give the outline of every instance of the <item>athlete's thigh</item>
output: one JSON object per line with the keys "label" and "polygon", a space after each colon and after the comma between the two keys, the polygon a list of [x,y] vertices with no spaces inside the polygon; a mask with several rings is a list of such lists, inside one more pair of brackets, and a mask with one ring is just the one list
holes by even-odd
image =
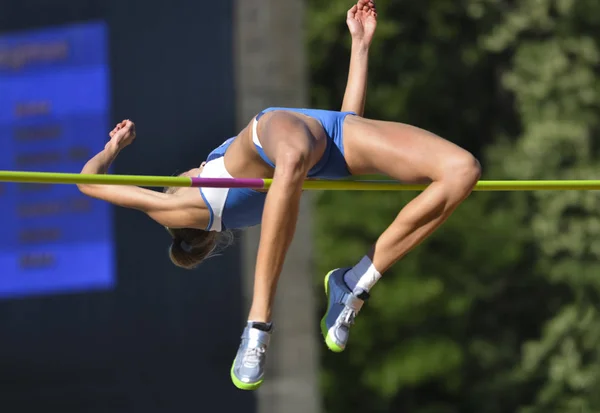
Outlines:
{"label": "athlete's thigh", "polygon": [[391,122],[371,120],[358,117],[348,117],[344,127],[344,144],[346,161],[352,173],[357,175],[378,173],[383,174],[404,182],[425,182],[440,179],[448,165],[454,159],[470,156],[468,152],[456,145],[428,131],[406,124]]}
{"label": "athlete's thigh", "polygon": [[259,122],[258,129],[259,140],[266,154],[274,163],[281,150],[294,150],[306,156],[309,162],[310,166],[314,165],[322,156],[324,149],[324,141],[320,136],[320,130],[305,120],[293,114],[281,111],[267,113]]}

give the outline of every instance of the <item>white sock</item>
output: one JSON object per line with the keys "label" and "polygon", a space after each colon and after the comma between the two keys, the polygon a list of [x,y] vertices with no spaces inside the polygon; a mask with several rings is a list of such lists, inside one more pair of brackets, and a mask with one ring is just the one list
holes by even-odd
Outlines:
{"label": "white sock", "polygon": [[362,289],[368,292],[377,282],[381,278],[381,274],[377,270],[368,256],[364,256],[354,267],[344,274],[344,281],[352,291],[357,287]]}

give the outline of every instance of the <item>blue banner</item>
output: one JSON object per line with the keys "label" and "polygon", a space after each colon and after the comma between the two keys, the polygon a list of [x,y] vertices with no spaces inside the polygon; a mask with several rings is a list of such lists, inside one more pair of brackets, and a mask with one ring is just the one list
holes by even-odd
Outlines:
{"label": "blue banner", "polygon": [[[79,172],[86,161],[103,147],[108,139],[110,99],[107,30],[104,23],[96,22],[0,36],[0,170]],[[114,254],[112,210],[109,204],[84,197],[74,185],[1,184],[0,193],[0,298],[56,293],[75,292],[112,288],[115,278],[115,258]]]}

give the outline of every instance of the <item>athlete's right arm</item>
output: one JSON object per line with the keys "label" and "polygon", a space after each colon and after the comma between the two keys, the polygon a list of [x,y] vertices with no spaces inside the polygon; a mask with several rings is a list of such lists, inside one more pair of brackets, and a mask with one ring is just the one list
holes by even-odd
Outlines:
{"label": "athlete's right arm", "polygon": [[[78,187],[82,193],[93,198],[102,200],[121,207],[134,209],[144,212],[160,224],[171,228],[194,227],[197,223],[193,214],[186,213],[187,205],[181,204],[187,200],[163,193],[134,186],[124,186],[89,184],[79,184]],[[106,145],[104,149],[88,161],[82,169],[81,174],[105,174],[121,150],[132,142],[135,138],[135,125],[130,121],[123,121],[110,133],[111,139]]]}
{"label": "athlete's right arm", "polygon": [[350,9],[347,14],[347,24],[352,37],[352,45],[348,78],[342,105],[342,111],[351,111],[363,117],[366,98],[368,67],[369,49],[377,24],[377,15],[375,7],[374,0],[358,0],[357,4]]}

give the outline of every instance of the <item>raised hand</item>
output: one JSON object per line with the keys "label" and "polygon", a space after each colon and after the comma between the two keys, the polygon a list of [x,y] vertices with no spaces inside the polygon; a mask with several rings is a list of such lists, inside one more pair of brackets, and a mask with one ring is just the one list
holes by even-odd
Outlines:
{"label": "raised hand", "polygon": [[376,29],[377,23],[377,14],[374,0],[358,0],[357,4],[352,7],[348,12],[346,21],[352,37],[353,41],[358,41],[366,45],[370,45]]}
{"label": "raised hand", "polygon": [[106,145],[107,149],[110,147],[114,149],[120,150],[132,143],[136,136],[135,124],[129,120],[123,120],[122,122],[118,123],[115,127],[109,134],[111,139]]}

